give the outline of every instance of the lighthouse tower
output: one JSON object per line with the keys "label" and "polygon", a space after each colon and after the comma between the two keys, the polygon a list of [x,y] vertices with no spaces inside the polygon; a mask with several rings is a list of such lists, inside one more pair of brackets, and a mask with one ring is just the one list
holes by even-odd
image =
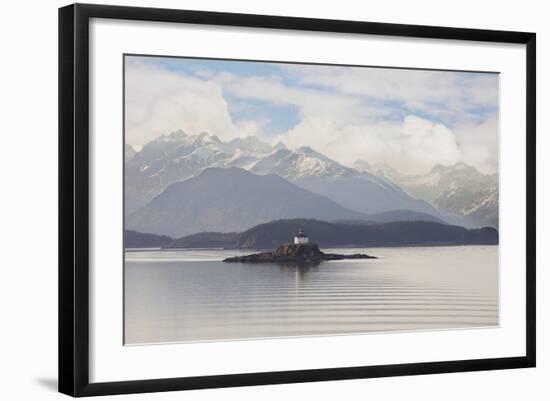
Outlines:
{"label": "lighthouse tower", "polygon": [[300,228],[297,235],[294,238],[294,244],[305,244],[309,243],[309,239],[308,238],[304,232],[302,228]]}

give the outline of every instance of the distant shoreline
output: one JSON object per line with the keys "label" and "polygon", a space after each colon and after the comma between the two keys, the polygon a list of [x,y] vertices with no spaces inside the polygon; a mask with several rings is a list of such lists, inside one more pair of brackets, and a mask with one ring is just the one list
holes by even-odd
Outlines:
{"label": "distant shoreline", "polygon": [[[435,243],[433,244],[406,244],[384,245],[360,246],[332,246],[324,247],[324,249],[362,249],[367,248],[371,249],[378,248],[376,249],[385,248],[410,248],[433,247],[483,247],[485,246],[498,247],[500,244],[450,244]],[[176,251],[240,251],[244,252],[255,251],[268,251],[270,248],[218,248],[199,247],[197,248],[125,248],[123,252],[138,252],[161,251],[165,252]]]}

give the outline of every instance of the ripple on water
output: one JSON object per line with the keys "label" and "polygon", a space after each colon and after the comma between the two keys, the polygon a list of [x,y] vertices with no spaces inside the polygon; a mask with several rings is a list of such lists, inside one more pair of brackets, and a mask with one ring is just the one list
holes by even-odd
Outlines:
{"label": "ripple on water", "polygon": [[311,268],[293,268],[288,266],[228,264],[219,261],[228,251],[197,250],[191,251],[170,251],[166,255],[159,251],[133,253],[127,258],[125,272],[125,328],[126,344],[295,336],[328,335],[407,330],[426,330],[494,326],[499,324],[498,263],[498,247],[455,247],[394,248],[363,250],[382,257],[376,260],[326,262]]}

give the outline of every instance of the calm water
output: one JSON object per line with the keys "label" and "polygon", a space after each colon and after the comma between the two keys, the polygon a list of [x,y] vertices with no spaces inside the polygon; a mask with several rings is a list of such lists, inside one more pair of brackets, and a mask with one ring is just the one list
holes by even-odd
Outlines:
{"label": "calm water", "polygon": [[346,249],[323,249],[335,253],[368,253],[381,258],[377,260],[330,261],[310,268],[261,264],[228,264],[221,262],[224,257],[238,255],[240,251],[204,250],[150,251],[126,251],[125,288],[125,340],[127,344],[233,339],[361,333],[380,331],[482,327],[498,325],[498,246],[463,246],[459,247],[429,247]]}

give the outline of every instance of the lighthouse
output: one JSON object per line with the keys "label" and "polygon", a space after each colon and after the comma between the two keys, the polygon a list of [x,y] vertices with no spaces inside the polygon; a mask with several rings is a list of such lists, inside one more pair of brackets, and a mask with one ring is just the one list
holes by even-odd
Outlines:
{"label": "lighthouse", "polygon": [[309,243],[309,239],[308,238],[304,232],[302,228],[300,228],[297,234],[294,238],[294,244],[305,244]]}

